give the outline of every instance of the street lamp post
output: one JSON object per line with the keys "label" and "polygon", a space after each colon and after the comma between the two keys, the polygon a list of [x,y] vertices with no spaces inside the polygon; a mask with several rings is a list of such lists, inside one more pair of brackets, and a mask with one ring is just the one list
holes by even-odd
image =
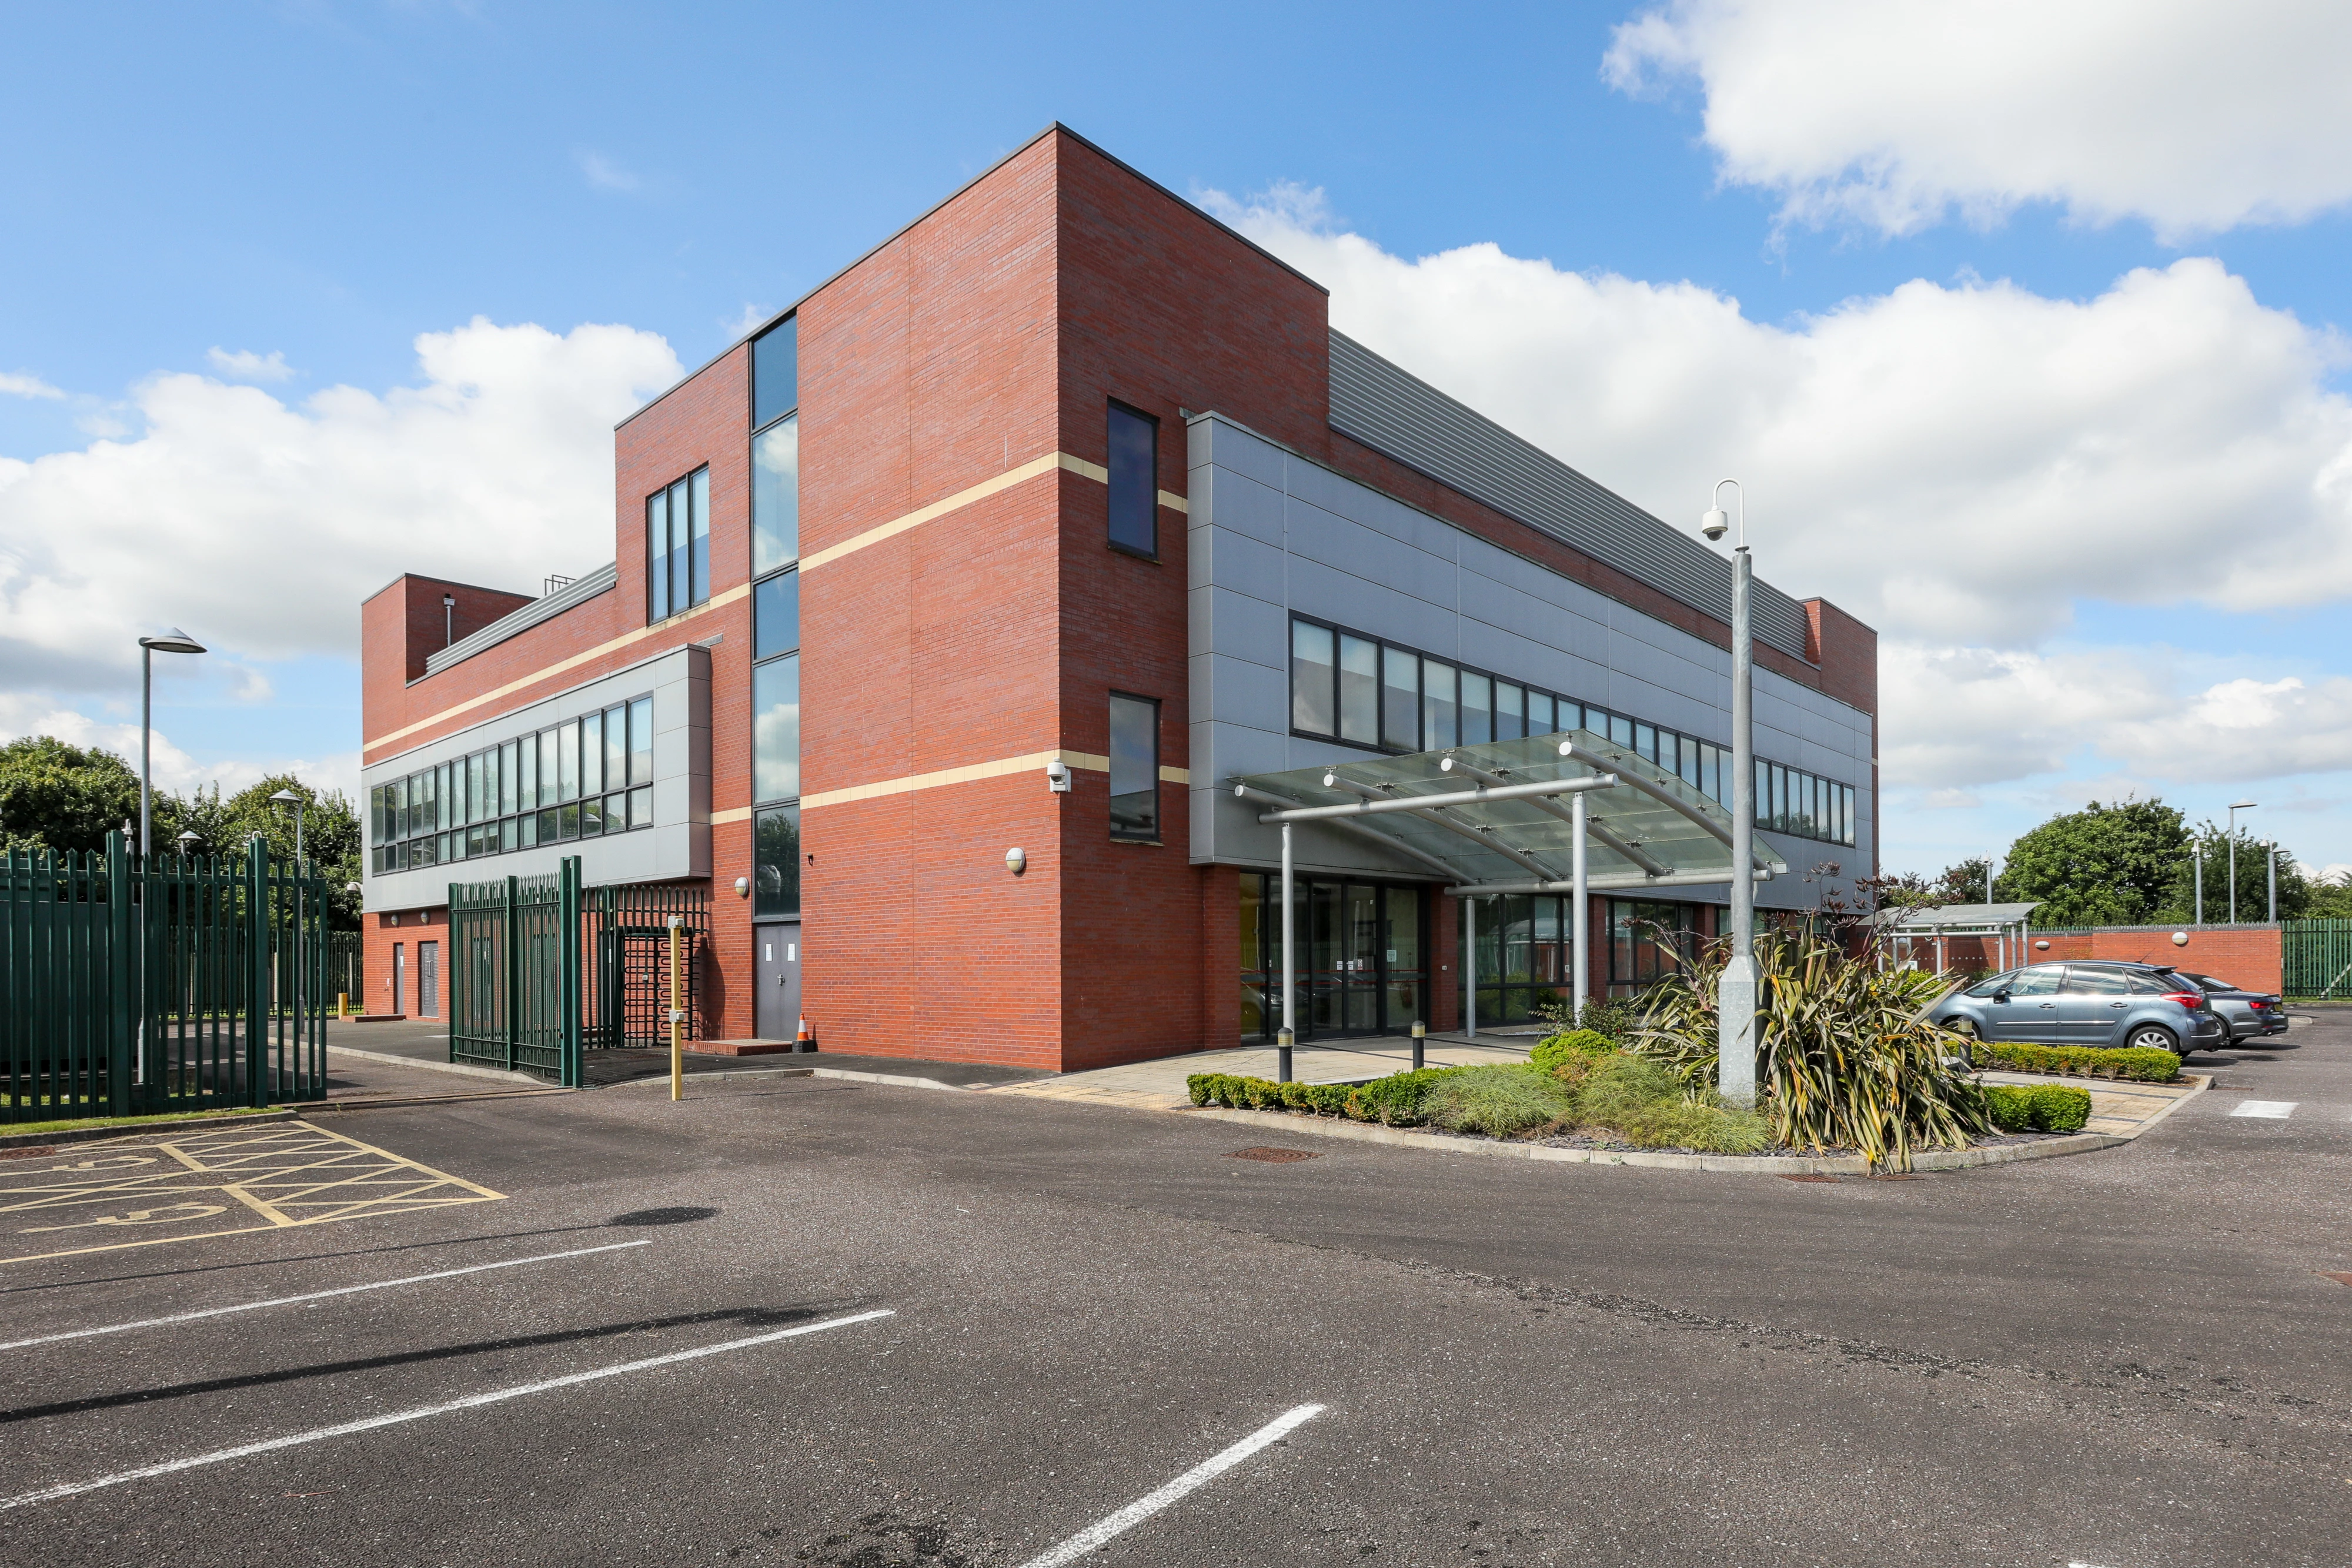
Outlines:
{"label": "street lamp post", "polygon": [[1731,524],[1719,501],[1721,490],[1730,485],[1739,500],[1738,541],[1734,547],[1731,619],[1733,769],[1730,904],[1733,951],[1718,986],[1718,1088],[1726,1103],[1752,1107],[1756,1095],[1755,1008],[1758,978],[1753,952],[1754,918],[1753,842],[1755,815],[1752,719],[1753,654],[1750,608],[1751,563],[1745,539],[1744,486],[1728,477],[1716,485],[1700,528],[1709,541],[1720,541]]}
{"label": "street lamp post", "polygon": [[2203,923],[2202,902],[2202,880],[2203,851],[2201,845],[2193,847],[2194,907],[2194,924],[2200,926]]}
{"label": "street lamp post", "polygon": [[2268,904],[2267,922],[2274,925],[2277,921],[2276,876],[2277,844],[2274,840],[2267,845],[2267,879]]}
{"label": "street lamp post", "polygon": [[175,626],[156,636],[142,636],[137,640],[142,649],[142,739],[141,800],[139,848],[142,860],[151,852],[152,765],[152,657],[154,651],[199,655],[208,650]]}
{"label": "street lamp post", "polygon": [[2250,800],[2231,803],[2228,809],[2229,818],[2228,869],[2230,884],[2228,905],[2230,925],[2237,924],[2236,906],[2235,849],[2234,818],[2237,810],[2254,808],[2259,804]]}

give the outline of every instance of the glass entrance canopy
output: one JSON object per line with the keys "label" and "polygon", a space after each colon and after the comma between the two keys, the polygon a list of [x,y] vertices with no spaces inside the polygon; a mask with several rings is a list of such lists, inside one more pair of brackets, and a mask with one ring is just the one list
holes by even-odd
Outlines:
{"label": "glass entrance canopy", "polygon": [[[1449,881],[1454,894],[1571,892],[1575,845],[1572,797],[1581,794],[1587,815],[1587,887],[1614,889],[1728,883],[1731,874],[1731,814],[1694,785],[1593,732],[1579,731],[1237,778],[1232,781],[1237,796],[1263,807],[1261,821],[1307,824],[1377,840],[1396,855]],[[1760,879],[1787,873],[1788,866],[1759,841],[1752,872]]]}

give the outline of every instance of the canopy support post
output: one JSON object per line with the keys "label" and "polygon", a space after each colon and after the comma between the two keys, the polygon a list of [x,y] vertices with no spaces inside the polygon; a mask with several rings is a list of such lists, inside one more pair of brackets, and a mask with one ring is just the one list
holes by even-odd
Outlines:
{"label": "canopy support post", "polygon": [[1589,996],[1589,905],[1587,829],[1587,800],[1581,793],[1570,799],[1574,834],[1572,852],[1572,1006],[1571,1027],[1580,1028]]}
{"label": "canopy support post", "polygon": [[1468,1039],[1475,1040],[1476,1037],[1476,896],[1473,895],[1463,900],[1465,917],[1464,987],[1465,1033]]}
{"label": "canopy support post", "polygon": [[1289,821],[1281,823],[1281,909],[1283,970],[1282,1020],[1277,1044],[1276,1082],[1292,1082],[1295,1034],[1296,956],[1295,953],[1293,827]]}

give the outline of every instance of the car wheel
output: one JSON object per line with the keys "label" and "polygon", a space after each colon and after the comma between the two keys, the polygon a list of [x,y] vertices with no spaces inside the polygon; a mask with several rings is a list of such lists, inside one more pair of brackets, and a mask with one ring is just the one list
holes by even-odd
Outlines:
{"label": "car wheel", "polygon": [[2163,1050],[2185,1056],[2197,1048],[2193,1044],[2185,1047],[2170,1030],[2158,1025],[2143,1025],[2132,1030],[2126,1042],[2128,1048]]}

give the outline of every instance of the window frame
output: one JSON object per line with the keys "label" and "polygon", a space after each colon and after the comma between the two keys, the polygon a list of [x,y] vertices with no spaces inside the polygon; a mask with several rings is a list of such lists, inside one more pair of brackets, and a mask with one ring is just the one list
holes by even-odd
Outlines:
{"label": "window frame", "polygon": [[[646,625],[657,625],[707,604],[710,598],[710,465],[706,462],[645,496]],[[661,549],[656,550],[655,513],[657,502],[661,515]],[[682,576],[685,601],[677,601]],[[679,517],[681,499],[686,517]]]}
{"label": "window frame", "polygon": [[[1117,398],[1106,398],[1105,423],[1106,440],[1105,480],[1107,495],[1106,545],[1115,552],[1155,563],[1160,560],[1158,465],[1160,455],[1160,420],[1154,415]],[[1120,450],[1112,437],[1114,418],[1122,413],[1143,423],[1150,434],[1150,459],[1145,478],[1144,526],[1150,540],[1149,547],[1137,546],[1118,538],[1117,507],[1119,497],[1114,460]]]}
{"label": "window frame", "polygon": [[[1121,831],[1115,814],[1106,808],[1110,839],[1116,842],[1149,845],[1163,845],[1164,807],[1164,780],[1160,778],[1162,748],[1161,726],[1164,710],[1160,698],[1113,688],[1107,693],[1106,761],[1115,766],[1117,738],[1116,727],[1117,705],[1123,701],[1145,706],[1150,709],[1150,759],[1148,766],[1151,814],[1149,829],[1138,831]],[[1106,768],[1107,787],[1114,783],[1117,777]],[[1112,789],[1108,794],[1111,802],[1125,798]],[[1127,791],[1129,796],[1144,792]]]}

